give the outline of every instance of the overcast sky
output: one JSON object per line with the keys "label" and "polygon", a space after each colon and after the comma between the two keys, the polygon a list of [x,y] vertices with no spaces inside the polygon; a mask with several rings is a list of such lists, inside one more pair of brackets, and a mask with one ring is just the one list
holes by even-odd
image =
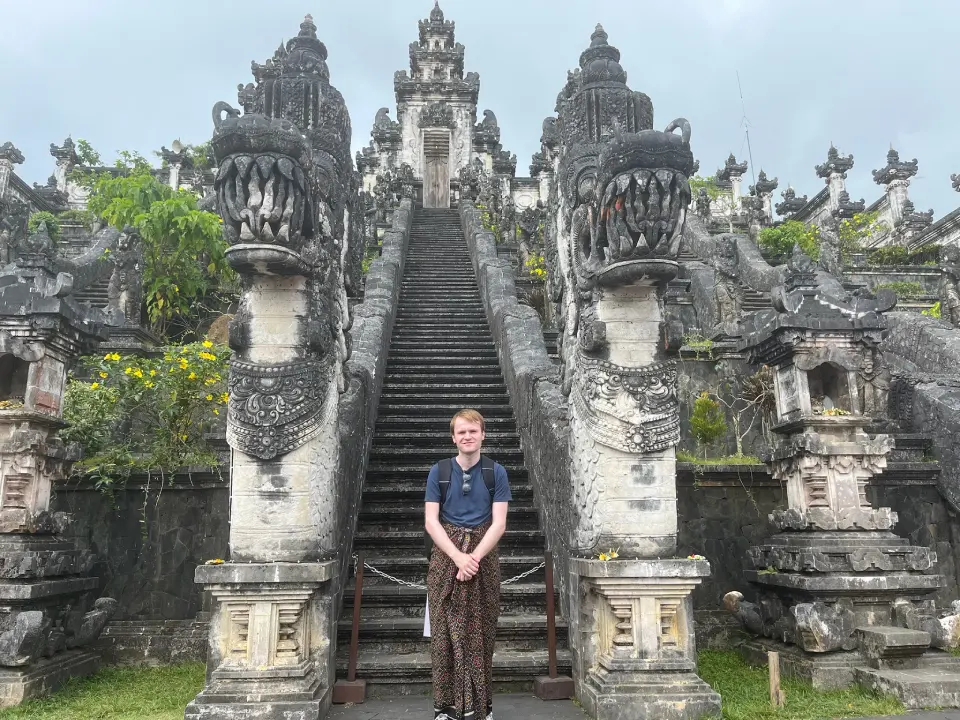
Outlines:
{"label": "overcast sky", "polygon": [[[798,3],[769,0],[625,0],[619,3],[558,0],[442,0],[441,5],[466,49],[466,70],[480,72],[480,111],[490,107],[499,118],[504,146],[519,156],[518,173],[526,176],[531,154],[538,149],[542,118],[552,113],[556,97],[599,21],[620,50],[630,86],[652,96],[657,129],[681,115],[693,124],[693,149],[704,175],[713,173],[731,151],[744,160],[747,154],[737,72],[742,86],[753,156],[752,172],[763,168],[781,181],[776,200],[789,181],[800,194],[816,194],[823,186],[812,168],[825,159],[830,142],[856,159],[847,184],[853,198],[874,201],[880,192],[869,171],[883,166],[891,142],[904,159],[919,158],[920,172],[909,192],[919,210],[933,207],[938,218],[960,204],[948,177],[960,169],[960,107],[955,78],[960,62],[960,3],[955,0],[807,0]],[[89,140],[109,161],[120,148],[148,153],[172,141],[203,142],[212,135],[211,106],[220,99],[236,105],[236,84],[251,81],[250,60],[265,61],[281,41],[295,35],[305,12],[313,13],[320,39],[327,45],[332,83],[344,94],[352,117],[354,150],[366,145],[375,111],[383,105],[394,111],[393,71],[408,68],[408,44],[418,38],[417,20],[428,16],[433,0],[168,0],[149,2],[119,0],[0,0],[0,88],[0,143],[11,140],[28,158],[18,171],[28,181],[44,182],[54,166],[48,145],[70,136]]]}

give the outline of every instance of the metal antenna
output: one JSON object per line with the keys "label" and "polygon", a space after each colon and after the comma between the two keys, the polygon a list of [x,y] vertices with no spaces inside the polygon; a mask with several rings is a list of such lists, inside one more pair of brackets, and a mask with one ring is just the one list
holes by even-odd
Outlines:
{"label": "metal antenna", "polygon": [[752,149],[749,136],[749,121],[746,114],[745,105],[739,73],[739,71],[736,71],[739,92],[741,101],[742,113],[742,119],[741,124],[745,129],[746,142],[747,146],[750,163],[750,168],[754,183],[754,186],[756,183],[756,177],[755,166],[752,155]]}

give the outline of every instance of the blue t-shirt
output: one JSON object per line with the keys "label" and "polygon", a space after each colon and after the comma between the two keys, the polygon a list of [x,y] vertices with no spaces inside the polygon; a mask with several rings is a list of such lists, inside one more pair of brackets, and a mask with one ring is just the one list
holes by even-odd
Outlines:
{"label": "blue t-shirt", "polygon": [[[451,475],[445,498],[440,509],[441,521],[461,527],[477,527],[492,519],[492,502],[508,502],[512,499],[506,469],[498,463],[494,463],[495,491],[492,499],[482,474],[480,461],[467,471],[471,474],[471,492],[465,496],[463,492],[463,471],[455,458],[451,462]],[[441,496],[439,478],[439,464],[435,464],[428,473],[425,502],[441,502]]]}

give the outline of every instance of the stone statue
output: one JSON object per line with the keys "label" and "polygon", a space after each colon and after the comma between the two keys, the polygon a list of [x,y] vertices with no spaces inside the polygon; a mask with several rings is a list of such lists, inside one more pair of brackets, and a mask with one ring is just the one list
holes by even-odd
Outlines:
{"label": "stone statue", "polygon": [[941,274],[938,290],[938,297],[940,304],[942,319],[948,321],[954,328],[960,328],[960,248],[950,245],[941,248],[939,255],[939,262]]}
{"label": "stone statue", "polygon": [[702,219],[706,221],[710,218],[712,201],[706,189],[701,187],[699,190],[695,203],[696,214]]}
{"label": "stone statue", "polygon": [[822,222],[820,228],[820,251],[818,262],[821,269],[837,278],[841,278],[843,274],[839,235],[839,228],[836,218],[829,214]]}
{"label": "stone statue", "polygon": [[518,247],[518,251],[522,268],[525,266],[535,248],[542,242],[541,236],[539,231],[544,218],[545,212],[543,202],[538,200],[537,206],[532,208],[525,208],[520,214],[516,224]]}
{"label": "stone statue", "polygon": [[718,242],[718,252],[715,262],[715,270],[716,332],[734,336],[738,334],[737,328],[741,316],[743,304],[743,291],[737,276],[737,254],[735,238],[729,235],[723,235]]}
{"label": "stone statue", "polygon": [[865,351],[858,373],[857,383],[862,415],[876,419],[885,419],[888,414],[888,400],[891,383],[891,374],[885,362],[882,351],[877,346]]}
{"label": "stone statue", "polygon": [[507,195],[503,200],[498,225],[501,242],[506,243],[513,243],[516,239],[516,210],[515,203],[511,195]]}
{"label": "stone statue", "polygon": [[110,257],[113,268],[108,287],[108,313],[122,315],[122,320],[117,318],[117,324],[130,325],[139,325],[141,308],[143,300],[143,251],[140,236],[135,228],[126,226],[118,239],[117,247]]}
{"label": "stone statue", "polygon": [[30,211],[27,204],[13,198],[9,198],[5,200],[0,199],[0,266],[5,265],[13,261],[16,255],[16,250],[25,240],[27,236]]}

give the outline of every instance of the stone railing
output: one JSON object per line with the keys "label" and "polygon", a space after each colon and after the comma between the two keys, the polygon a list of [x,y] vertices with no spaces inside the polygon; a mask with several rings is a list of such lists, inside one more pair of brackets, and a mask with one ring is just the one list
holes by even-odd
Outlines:
{"label": "stone railing", "polygon": [[366,275],[363,302],[353,307],[351,327],[348,334],[351,353],[346,365],[349,386],[341,401],[338,419],[341,463],[338,472],[338,481],[343,489],[344,506],[339,509],[343,531],[338,559],[340,567],[337,583],[337,607],[342,601],[342,590],[349,577],[348,569],[360,503],[361,492],[374,429],[400,291],[413,214],[411,199],[403,199],[393,213],[391,229],[383,235],[381,257],[372,262]]}
{"label": "stone railing", "polygon": [[891,414],[903,423],[911,425],[915,431],[931,437],[941,468],[939,479],[940,491],[956,511],[960,509],[960,447],[955,440],[960,434],[960,372],[960,333],[943,321],[910,312],[893,312],[886,315],[890,330],[883,344],[884,352],[893,369],[902,371],[893,386]]}
{"label": "stone railing", "polygon": [[526,467],[533,487],[541,523],[554,556],[556,576],[566,592],[561,593],[562,610],[566,613],[569,601],[567,583],[569,558],[568,538],[574,514],[570,467],[566,400],[561,393],[558,370],[548,357],[539,318],[535,310],[518,302],[515,284],[515,272],[509,262],[498,258],[494,234],[483,228],[479,213],[471,202],[462,201],[460,210],[462,225],[478,281],[481,296],[497,349],[524,449]]}

